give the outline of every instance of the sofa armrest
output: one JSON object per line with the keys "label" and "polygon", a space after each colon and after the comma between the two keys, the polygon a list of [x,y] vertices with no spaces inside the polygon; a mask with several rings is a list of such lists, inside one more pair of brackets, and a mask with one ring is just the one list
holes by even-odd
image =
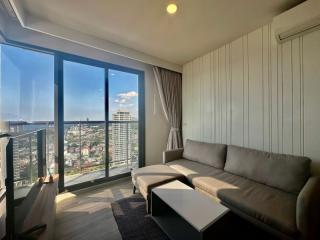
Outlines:
{"label": "sofa armrest", "polygon": [[165,164],[171,161],[180,159],[181,157],[182,159],[183,150],[185,149],[181,148],[178,148],[180,149],[171,150],[167,150],[163,152],[163,164]]}
{"label": "sofa armrest", "polygon": [[317,176],[309,178],[309,179],[301,191],[298,196],[296,213],[297,223],[298,230],[299,230],[303,239],[320,239],[320,228],[319,230],[320,222],[320,177]]}

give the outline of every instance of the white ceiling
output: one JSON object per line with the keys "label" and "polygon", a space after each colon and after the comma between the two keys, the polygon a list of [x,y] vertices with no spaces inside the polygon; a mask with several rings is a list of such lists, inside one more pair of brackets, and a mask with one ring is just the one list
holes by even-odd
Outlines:
{"label": "white ceiling", "polygon": [[[36,23],[47,22],[56,28],[65,28],[70,29],[129,48],[161,59],[169,62],[181,65],[195,58],[267,23],[276,15],[298,4],[304,0],[175,0],[171,1],[163,0],[12,0],[11,2],[18,2],[21,14],[30,23]],[[166,13],[166,5],[170,2],[176,2],[178,6],[178,11],[175,15],[171,16]]]}

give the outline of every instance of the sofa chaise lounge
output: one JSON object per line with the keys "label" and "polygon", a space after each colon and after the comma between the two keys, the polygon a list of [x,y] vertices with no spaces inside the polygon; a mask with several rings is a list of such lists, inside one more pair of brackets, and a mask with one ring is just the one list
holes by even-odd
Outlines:
{"label": "sofa chaise lounge", "polygon": [[132,177],[134,188],[138,188],[150,207],[150,194],[152,188],[176,179],[186,182],[197,190],[209,196],[225,205],[235,213],[270,232],[284,239],[319,239],[320,223],[320,177],[311,177],[310,170],[311,160],[307,157],[270,153],[252,149],[230,145],[206,143],[187,140],[184,149],[171,150],[163,152],[163,165],[155,165],[137,169],[132,172]]}

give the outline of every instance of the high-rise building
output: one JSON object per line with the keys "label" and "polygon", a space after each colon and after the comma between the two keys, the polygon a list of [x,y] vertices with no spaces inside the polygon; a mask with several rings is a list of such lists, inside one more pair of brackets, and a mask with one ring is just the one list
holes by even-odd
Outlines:
{"label": "high-rise building", "polygon": [[14,179],[16,180],[20,180],[21,176],[21,170],[19,152],[19,145],[18,140],[14,140],[13,143],[13,161]]}
{"label": "high-rise building", "polygon": [[[14,139],[13,144],[13,173],[15,181],[15,184],[19,184],[20,183],[21,175],[23,168],[21,165],[21,161],[19,151],[21,151],[22,147],[20,145],[24,146],[21,144],[21,140],[17,139]],[[10,131],[10,132],[15,133],[23,132],[24,130],[22,125],[15,125],[11,126],[9,121]]]}
{"label": "high-rise building", "polygon": [[[112,123],[112,159],[111,166],[121,165],[124,164],[128,165],[131,164],[132,159],[131,154],[131,128],[129,123]],[[132,117],[130,112],[126,110],[118,110],[116,113],[112,114],[112,120],[115,121],[119,122],[124,121],[131,121]]]}

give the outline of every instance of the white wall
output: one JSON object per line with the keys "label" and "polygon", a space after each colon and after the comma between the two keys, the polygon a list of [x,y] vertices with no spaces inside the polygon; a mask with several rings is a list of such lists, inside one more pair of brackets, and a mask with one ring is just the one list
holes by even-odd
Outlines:
{"label": "white wall", "polygon": [[126,66],[144,71],[145,75],[145,112],[146,116],[145,120],[146,126],[145,130],[146,134],[145,136],[146,148],[146,164],[148,165],[162,162],[162,151],[166,148],[166,144],[169,131],[169,127],[162,110],[159,96],[156,88],[154,75],[152,70],[152,66],[147,64],[109,53],[61,39],[22,28],[17,22],[9,21],[6,24],[6,37],[12,40],[52,49],[64,52],[86,57],[111,63]]}
{"label": "white wall", "polygon": [[320,44],[320,30],[285,43],[281,45],[276,44],[271,25],[267,25],[188,63],[183,66],[183,134],[184,140],[188,138],[209,142],[217,142],[238,145],[269,151],[309,156],[313,161],[313,173],[320,174]]}

